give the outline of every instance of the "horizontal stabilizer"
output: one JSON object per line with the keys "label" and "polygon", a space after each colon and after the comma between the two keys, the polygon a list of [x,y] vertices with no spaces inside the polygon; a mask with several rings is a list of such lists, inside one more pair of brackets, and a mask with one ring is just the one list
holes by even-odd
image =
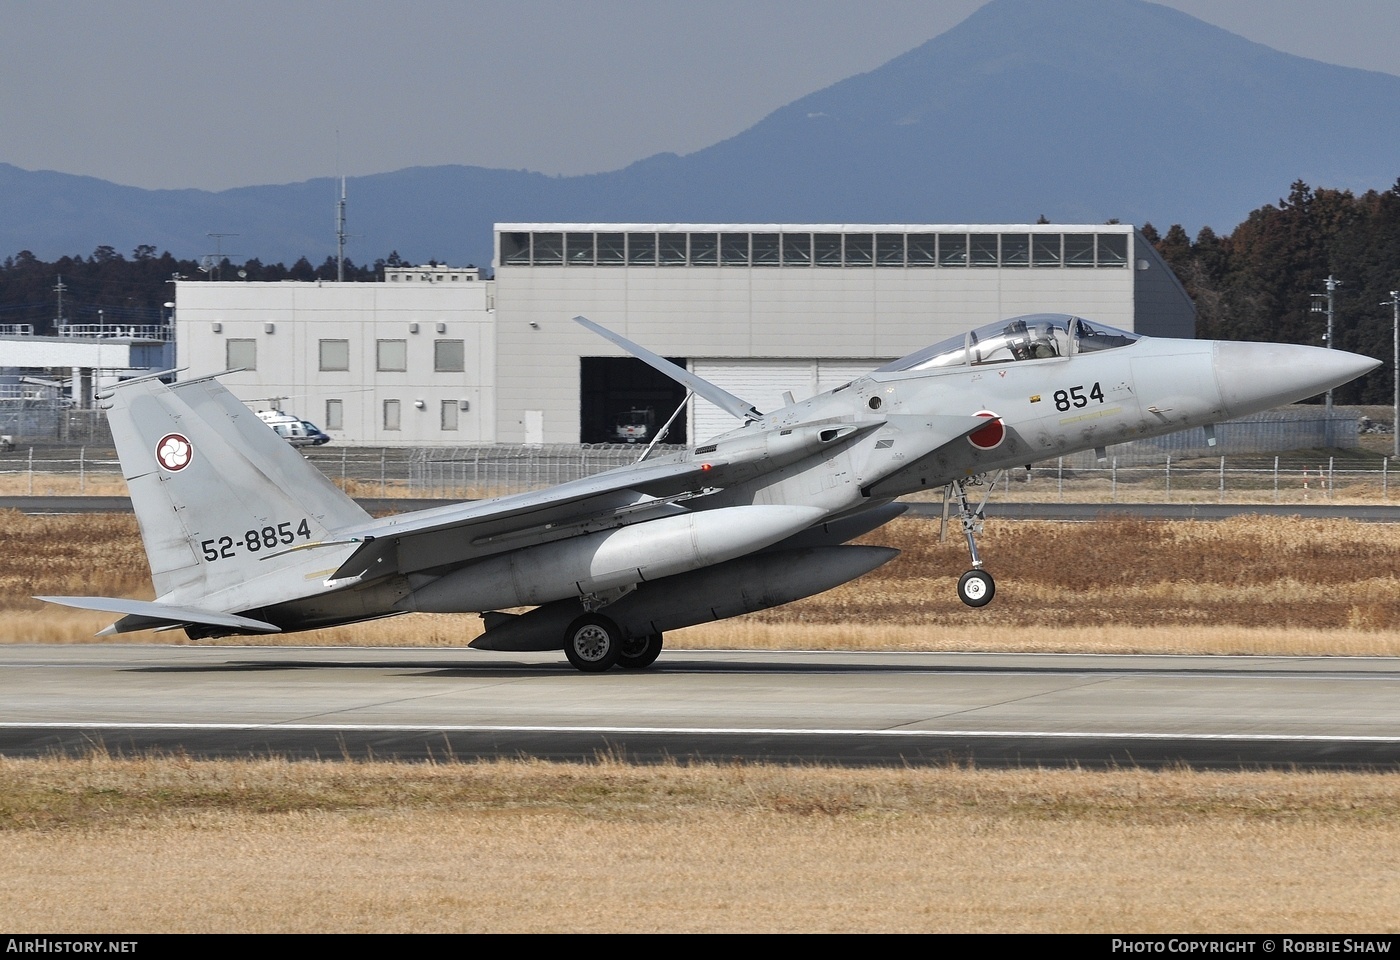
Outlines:
{"label": "horizontal stabilizer", "polygon": [[273,624],[242,616],[156,602],[119,598],[91,597],[62,597],[40,596],[34,599],[77,608],[124,614],[123,619],[105,629],[98,634],[105,635],[192,625],[202,625],[226,628],[240,632],[271,633],[281,632],[281,628]]}

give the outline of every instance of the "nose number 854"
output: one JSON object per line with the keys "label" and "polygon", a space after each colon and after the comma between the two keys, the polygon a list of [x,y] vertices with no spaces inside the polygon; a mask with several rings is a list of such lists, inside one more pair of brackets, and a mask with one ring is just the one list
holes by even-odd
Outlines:
{"label": "nose number 854", "polygon": [[1105,401],[1104,393],[1099,382],[1095,382],[1085,394],[1086,388],[1082,385],[1054,391],[1053,398],[1056,409],[1062,412],[1075,408],[1082,408],[1088,405],[1091,400],[1101,404]]}

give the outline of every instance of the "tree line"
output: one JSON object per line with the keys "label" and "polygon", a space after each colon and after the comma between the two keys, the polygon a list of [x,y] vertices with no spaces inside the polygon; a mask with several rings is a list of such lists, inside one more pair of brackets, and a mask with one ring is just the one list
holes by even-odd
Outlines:
{"label": "tree line", "polygon": [[[1324,344],[1327,316],[1313,310],[1314,295],[1326,294],[1328,276],[1338,281],[1333,294],[1333,346],[1385,360],[1393,354],[1394,291],[1400,290],[1400,178],[1391,189],[1360,194],[1294,182],[1287,197],[1255,210],[1227,236],[1204,226],[1193,240],[1179,224],[1161,233],[1149,222],[1140,227],[1181,281],[1197,308],[1196,334],[1202,338]],[[56,333],[61,281],[64,323],[144,325],[161,323],[176,279],[336,280],[338,266],[332,256],[316,267],[304,256],[289,267],[279,263],[181,260],[143,244],[126,257],[109,246],[100,246],[89,257],[66,256],[47,264],[26,250],[0,263],[0,325],[29,324],[38,335]],[[1389,361],[1370,375],[1333,391],[1338,403],[1390,404],[1393,396],[1393,372]],[[408,266],[395,252],[370,264],[343,263],[346,281],[379,281],[386,266]]]}
{"label": "tree line", "polygon": [[1333,392],[1339,403],[1388,404],[1393,401],[1394,295],[1400,288],[1400,182],[1387,190],[1354,195],[1351,191],[1312,187],[1301,181],[1294,182],[1287,197],[1255,210],[1227,236],[1219,236],[1207,226],[1192,240],[1179,224],[1160,235],[1149,223],[1141,228],[1181,281],[1197,307],[1196,334],[1203,338],[1261,341],[1266,340],[1321,345],[1327,341],[1326,295],[1328,277],[1334,277],[1332,346],[1387,361],[1378,370]]}
{"label": "tree line", "polygon": [[[0,262],[0,328],[27,324],[36,335],[57,335],[60,317],[63,324],[104,324],[116,326],[157,325],[169,316],[163,305],[174,300],[173,281],[203,279],[265,281],[296,280],[304,281],[337,280],[339,266],[332,256],[316,267],[304,256],[289,267],[281,263],[266,264],[256,258],[237,265],[228,259],[179,260],[167,252],[158,254],[154,246],[140,245],[127,257],[110,246],[100,246],[89,256],[64,256],[53,262],[44,262],[27,250]],[[396,252],[365,266],[346,258],[342,270],[346,281],[364,282],[382,279],[385,266],[409,266]]]}

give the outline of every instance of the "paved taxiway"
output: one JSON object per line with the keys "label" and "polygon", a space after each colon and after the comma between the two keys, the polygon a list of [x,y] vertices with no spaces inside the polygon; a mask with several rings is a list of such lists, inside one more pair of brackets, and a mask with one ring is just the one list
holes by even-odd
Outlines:
{"label": "paved taxiway", "polygon": [[1367,658],[1199,657],[667,650],[649,671],[581,675],[556,654],[506,654],[460,649],[95,645],[0,647],[0,753],[13,756],[82,753],[96,746],[118,754],[176,751],[196,756],[376,757],[386,759],[517,757],[575,760],[606,754],[642,762],[664,758],[837,764],[1134,765],[1188,764],[1213,767],[1400,768],[1400,660]]}

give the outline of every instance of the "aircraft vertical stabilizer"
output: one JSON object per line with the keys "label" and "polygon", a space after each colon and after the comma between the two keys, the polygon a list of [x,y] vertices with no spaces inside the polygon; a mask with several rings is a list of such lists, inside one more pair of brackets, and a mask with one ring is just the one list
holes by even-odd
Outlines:
{"label": "aircraft vertical stabilizer", "polygon": [[334,531],[367,521],[369,515],[223,387],[208,377],[168,386],[151,377],[117,385],[107,396],[109,421],[151,567],[156,594],[162,599],[196,601],[243,581],[276,572],[265,560],[292,546],[321,541]]}

